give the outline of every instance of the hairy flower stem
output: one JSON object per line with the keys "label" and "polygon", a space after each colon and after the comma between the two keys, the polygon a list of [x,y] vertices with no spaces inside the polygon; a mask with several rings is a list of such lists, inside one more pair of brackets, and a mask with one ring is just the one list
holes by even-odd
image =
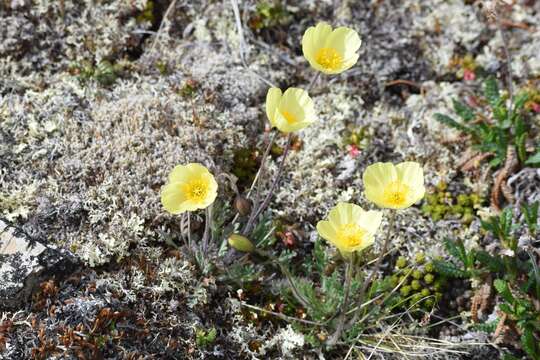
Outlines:
{"label": "hairy flower stem", "polygon": [[281,177],[283,170],[285,161],[287,156],[290,149],[292,137],[292,133],[288,134],[286,146],[278,169],[270,188],[263,202],[251,215],[242,233],[247,236],[250,234],[255,224],[255,222],[259,216],[266,208],[268,206]]}
{"label": "hairy flower stem", "polygon": [[384,241],[383,246],[372,271],[368,277],[363,283],[362,287],[360,290],[357,302],[357,308],[352,319],[347,325],[348,329],[349,328],[354,325],[358,319],[362,310],[362,306],[366,292],[372,281],[374,276],[377,274],[383,259],[387,251],[388,246],[390,241],[391,233],[393,231],[395,222],[395,215],[396,211],[392,210],[389,217],[389,222],[386,236]]}
{"label": "hairy flower stem", "polygon": [[306,91],[309,92],[312,88],[320,76],[321,73],[317,71],[315,75],[314,75],[307,88]]}
{"label": "hairy flower stem", "polygon": [[503,48],[505,56],[506,74],[507,80],[507,85],[508,89],[510,106],[509,107],[512,111],[513,105],[513,88],[512,71],[511,67],[512,59],[508,44],[509,44],[508,39],[502,25],[499,13],[497,11],[496,18],[496,23],[502,39]]}
{"label": "hairy flower stem", "polygon": [[191,219],[190,212],[188,212],[184,215],[186,216],[187,224],[187,242],[189,251],[192,255],[192,256],[194,255],[191,238]]}
{"label": "hairy flower stem", "polygon": [[[260,167],[258,171],[247,195],[248,200],[251,193],[257,184],[259,179],[264,178],[264,174],[266,169],[266,161],[270,153],[271,149],[274,144],[275,140],[277,136],[277,132],[274,132],[271,137],[267,145],[262,157]],[[260,192],[263,184],[259,184],[256,189],[255,196],[253,202],[253,209],[252,213],[254,213],[259,205],[260,196]]]}
{"label": "hairy flower stem", "polygon": [[256,248],[255,252],[257,255],[270,259],[273,263],[279,267],[282,274],[286,277],[289,284],[291,288],[293,295],[300,304],[305,308],[309,308],[309,301],[302,295],[298,289],[291,273],[288,268],[279,261],[280,260],[270,253]]}
{"label": "hairy flower stem", "polygon": [[205,223],[205,227],[202,242],[202,249],[204,257],[206,257],[207,256],[208,244],[209,239],[211,236],[212,210],[213,205],[211,205],[206,208]]}
{"label": "hairy flower stem", "polygon": [[346,271],[346,275],[344,283],[344,296],[343,301],[341,305],[340,314],[335,331],[332,336],[328,339],[327,344],[329,346],[334,346],[340,338],[345,324],[345,320],[348,309],[350,292],[351,284],[354,272],[355,262],[356,257],[354,251],[351,255],[350,261],[347,264]]}

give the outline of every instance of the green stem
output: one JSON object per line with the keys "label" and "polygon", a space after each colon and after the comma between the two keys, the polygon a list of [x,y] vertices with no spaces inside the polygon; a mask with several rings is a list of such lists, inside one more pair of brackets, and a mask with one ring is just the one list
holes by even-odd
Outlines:
{"label": "green stem", "polygon": [[211,233],[212,213],[212,209],[213,205],[212,204],[206,208],[205,223],[205,227],[202,242],[202,250],[205,258],[207,254],[209,238],[211,237]]}
{"label": "green stem", "polygon": [[366,280],[365,280],[359,293],[359,296],[357,302],[357,309],[354,314],[353,318],[348,322],[348,328],[354,325],[358,319],[362,310],[362,305],[366,292],[372,281],[374,277],[378,272],[383,259],[387,251],[388,246],[390,241],[390,236],[395,224],[395,215],[396,211],[391,211],[389,218],[389,222],[387,230],[387,234],[384,241],[383,246],[372,271]]}
{"label": "green stem", "polygon": [[242,232],[245,236],[249,236],[252,230],[256,223],[258,217],[266,208],[268,206],[281,177],[283,171],[286,158],[290,149],[292,137],[292,132],[287,137],[287,143],[280,163],[276,174],[274,178],[270,188],[262,204],[252,212],[248,221],[243,231]]}
{"label": "green stem", "polygon": [[317,71],[315,75],[312,78],[312,79],[309,84],[306,90],[308,92],[310,91],[320,76],[321,74],[321,72]]}
{"label": "green stem", "polygon": [[350,261],[347,264],[346,271],[346,275],[344,285],[344,297],[343,301],[341,305],[340,315],[337,324],[336,329],[332,336],[328,339],[327,344],[329,346],[334,346],[340,338],[345,324],[345,320],[349,303],[349,299],[352,279],[353,277],[355,261],[356,254],[354,251],[351,255]]}

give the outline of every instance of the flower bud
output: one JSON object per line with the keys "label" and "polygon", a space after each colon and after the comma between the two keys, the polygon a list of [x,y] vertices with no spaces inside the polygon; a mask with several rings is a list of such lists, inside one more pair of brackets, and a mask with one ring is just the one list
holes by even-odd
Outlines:
{"label": "flower bud", "polygon": [[247,238],[246,237],[239,234],[233,234],[229,236],[228,241],[229,245],[233,248],[237,250],[237,251],[250,253],[254,251],[255,248],[252,242]]}
{"label": "flower bud", "polygon": [[251,210],[251,202],[247,199],[241,195],[237,195],[234,201],[234,206],[238,213],[242,216],[246,216],[250,214]]}
{"label": "flower bud", "polygon": [[405,267],[407,264],[407,260],[404,256],[400,256],[396,262],[396,266],[401,269]]}

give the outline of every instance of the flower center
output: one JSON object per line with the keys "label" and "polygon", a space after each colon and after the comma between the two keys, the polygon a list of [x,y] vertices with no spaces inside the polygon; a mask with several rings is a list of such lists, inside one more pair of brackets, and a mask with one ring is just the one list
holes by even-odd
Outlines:
{"label": "flower center", "polygon": [[284,117],[289,124],[292,124],[296,122],[296,118],[290,112],[286,111],[281,111],[282,116]]}
{"label": "flower center", "polygon": [[384,190],[383,197],[385,202],[391,205],[396,206],[402,206],[407,201],[410,190],[408,186],[397,181],[394,181],[387,185]]}
{"label": "flower center", "polygon": [[192,201],[199,202],[203,201],[206,197],[208,193],[208,187],[207,183],[201,180],[192,180],[192,181],[183,185],[183,189],[185,193],[187,198]]}
{"label": "flower center", "polygon": [[351,248],[359,246],[363,241],[366,231],[356,224],[350,223],[341,226],[337,232],[338,237],[343,244],[347,247]]}
{"label": "flower center", "polygon": [[317,51],[315,58],[318,64],[324,68],[328,70],[336,70],[340,68],[343,60],[341,56],[335,49],[331,48],[322,48]]}

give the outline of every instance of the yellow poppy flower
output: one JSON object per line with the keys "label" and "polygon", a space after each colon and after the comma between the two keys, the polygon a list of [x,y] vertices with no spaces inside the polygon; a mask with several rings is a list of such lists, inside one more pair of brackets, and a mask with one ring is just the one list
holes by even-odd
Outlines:
{"label": "yellow poppy flower", "polygon": [[266,99],[266,114],[272,126],[277,128],[284,133],[294,132],[306,127],[315,121],[316,117],[313,102],[306,91],[298,88],[288,88],[284,93],[278,88],[269,88]]}
{"label": "yellow poppy flower", "polygon": [[328,220],[319,221],[317,225],[317,230],[320,236],[338,248],[345,257],[352,252],[361,250],[374,243],[374,236],[381,223],[382,217],[382,212],[378,211],[364,211],[360,206],[349,203],[340,202],[331,210],[328,216]]}
{"label": "yellow poppy flower", "polygon": [[361,39],[357,32],[347,27],[339,27],[333,30],[331,26],[326,23],[322,22],[315,27],[308,28],[304,34],[302,40],[302,48],[304,56],[313,68],[326,74],[338,74],[352,67],[357,61],[359,57],[357,52],[361,45]]}
{"label": "yellow poppy flower", "polygon": [[190,163],[186,165],[177,165],[170,173],[168,183],[162,188],[161,195],[161,202],[164,208],[169,212],[173,214],[180,214],[187,211],[193,211],[199,209],[204,209],[213,203],[217,195],[218,185],[213,176],[204,165],[196,163]]}
{"label": "yellow poppy flower", "polygon": [[409,207],[424,197],[425,192],[423,171],[419,163],[415,162],[404,162],[395,166],[391,163],[384,163],[378,162],[367,167],[363,174],[363,181],[365,189],[365,194],[368,200],[383,208],[402,209]]}

